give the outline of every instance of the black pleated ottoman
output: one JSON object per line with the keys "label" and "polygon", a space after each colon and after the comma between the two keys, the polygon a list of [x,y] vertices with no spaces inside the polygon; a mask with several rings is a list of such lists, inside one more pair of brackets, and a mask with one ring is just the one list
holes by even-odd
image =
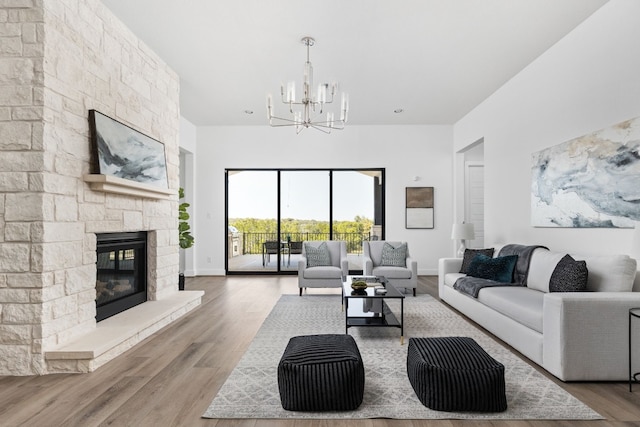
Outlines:
{"label": "black pleated ottoman", "polygon": [[409,338],[407,359],[407,372],[410,383],[422,404],[431,409],[442,411],[462,411],[501,412],[507,409],[504,374],[504,366],[489,355],[472,338],[462,337],[437,337],[433,338]]}
{"label": "black pleated ottoman", "polygon": [[321,335],[298,336],[291,338],[278,365],[278,382],[281,404],[285,410],[298,411],[338,411],[353,410],[359,407],[363,399],[365,375],[362,359],[356,343],[350,335],[325,334]]}

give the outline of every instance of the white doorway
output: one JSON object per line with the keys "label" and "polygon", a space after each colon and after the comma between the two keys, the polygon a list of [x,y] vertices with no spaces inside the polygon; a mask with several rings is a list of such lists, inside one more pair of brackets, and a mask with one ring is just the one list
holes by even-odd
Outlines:
{"label": "white doorway", "polygon": [[484,166],[483,162],[477,161],[465,161],[465,187],[464,191],[465,197],[464,203],[465,209],[465,219],[467,223],[474,223],[475,239],[468,242],[468,247],[473,248],[483,248],[485,232],[484,227]]}

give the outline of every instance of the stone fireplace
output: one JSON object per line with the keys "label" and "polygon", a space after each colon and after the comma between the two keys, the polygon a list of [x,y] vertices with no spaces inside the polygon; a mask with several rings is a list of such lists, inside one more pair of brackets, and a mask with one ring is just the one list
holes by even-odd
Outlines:
{"label": "stone fireplace", "polygon": [[[4,45],[0,72],[0,375],[32,375],[65,372],[89,372],[114,358],[148,336],[199,305],[202,292],[178,292],[179,249],[177,227],[179,172],[179,78],[157,55],[126,28],[99,0],[23,0],[7,2],[3,8],[5,29],[0,36],[0,45]],[[163,143],[167,162],[168,190],[158,191],[97,175],[92,163],[88,110],[97,110]],[[100,259],[98,236],[125,232],[146,233],[146,301],[97,322],[97,281],[105,259]],[[114,276],[128,274],[126,266],[130,253],[122,253],[122,262],[104,287],[122,292],[127,285]]]}

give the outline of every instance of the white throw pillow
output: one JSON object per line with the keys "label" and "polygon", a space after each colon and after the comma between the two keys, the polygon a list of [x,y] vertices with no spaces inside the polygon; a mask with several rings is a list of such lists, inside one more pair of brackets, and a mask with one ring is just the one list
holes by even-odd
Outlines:
{"label": "white throw pillow", "polygon": [[628,292],[632,290],[636,272],[636,260],[626,255],[621,255],[601,256],[588,256],[572,255],[575,260],[585,260],[588,272],[587,291],[604,292]]}

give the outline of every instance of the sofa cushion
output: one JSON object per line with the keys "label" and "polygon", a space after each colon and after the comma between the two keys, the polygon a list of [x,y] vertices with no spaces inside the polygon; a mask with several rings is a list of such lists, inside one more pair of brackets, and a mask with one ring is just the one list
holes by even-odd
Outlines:
{"label": "sofa cushion", "polygon": [[558,263],[551,276],[549,284],[549,292],[580,292],[586,290],[588,275],[588,270],[585,261],[577,261],[567,254]]}
{"label": "sofa cushion", "polygon": [[491,258],[482,254],[478,254],[471,262],[468,271],[468,275],[471,276],[495,281],[505,283],[511,283],[513,278],[513,271],[518,258],[518,255],[512,255],[495,258]]}
{"label": "sofa cushion", "polygon": [[543,315],[544,293],[539,291],[519,286],[505,286],[501,287],[496,287],[484,288],[479,292],[478,301],[489,307],[538,332],[543,333]]}
{"label": "sofa cushion", "polygon": [[317,247],[315,247],[310,244],[305,244],[305,253],[307,261],[307,267],[330,266],[331,262],[329,250],[325,242],[323,242]]}
{"label": "sofa cushion", "polygon": [[494,248],[487,248],[483,249],[465,249],[463,259],[462,265],[459,273],[468,273],[468,269],[471,262],[478,254],[482,254],[489,257],[493,257],[494,253]]}
{"label": "sofa cushion", "polygon": [[380,266],[406,267],[406,260],[407,244],[403,243],[396,247],[393,246],[387,242],[385,242],[382,249]]}
{"label": "sofa cushion", "polygon": [[527,281],[527,287],[544,292],[549,292],[549,284],[551,276],[558,263],[562,259],[565,254],[560,252],[555,252],[542,248],[538,248],[532,253]]}
{"label": "sofa cushion", "polygon": [[573,259],[586,261],[586,265],[589,272],[587,283],[587,291],[608,292],[627,292],[632,290],[636,272],[636,260],[626,255],[596,256],[580,256],[573,253]]}
{"label": "sofa cushion", "polygon": [[462,273],[446,273],[444,277],[444,283],[446,286],[453,287],[453,286],[458,279],[462,277],[465,277],[466,275]]}

